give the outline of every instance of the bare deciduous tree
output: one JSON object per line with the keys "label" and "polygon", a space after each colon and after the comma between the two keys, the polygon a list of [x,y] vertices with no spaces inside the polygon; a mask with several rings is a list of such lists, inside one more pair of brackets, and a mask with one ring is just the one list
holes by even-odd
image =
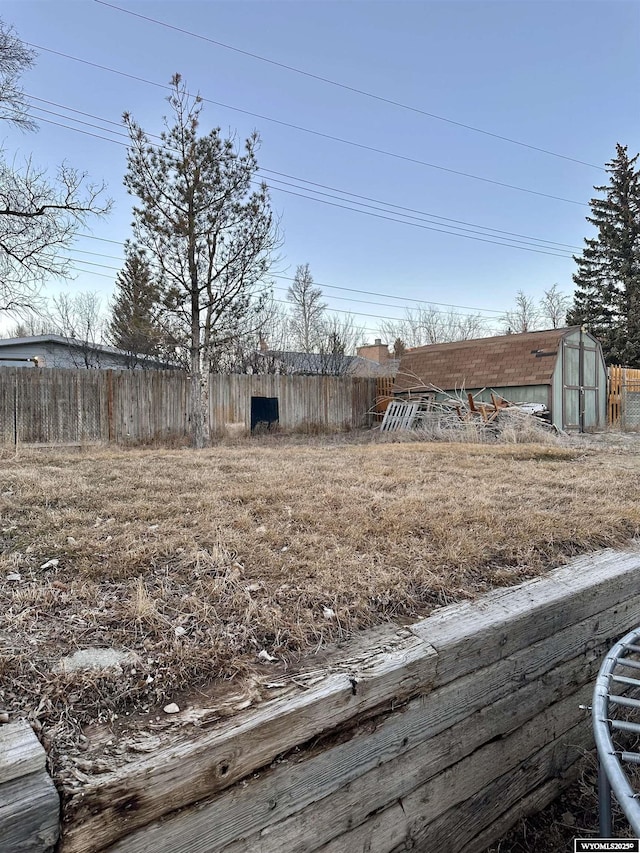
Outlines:
{"label": "bare deciduous tree", "polygon": [[558,285],[555,284],[545,292],[539,304],[539,312],[543,323],[551,328],[560,328],[566,325],[567,314],[571,303],[570,297],[566,294],[559,290]]}
{"label": "bare deciduous tree", "polygon": [[69,348],[75,367],[94,368],[100,367],[100,354],[95,345],[102,343],[105,320],[99,295],[94,292],[81,292],[73,295],[62,293],[52,298],[52,305],[50,313],[51,321],[57,333],[67,338],[74,345]]}
{"label": "bare deciduous tree", "polygon": [[363,328],[357,325],[355,318],[351,313],[340,317],[332,313],[324,319],[322,331],[323,336],[320,342],[319,349],[320,358],[319,362],[320,372],[326,375],[344,375],[350,372],[352,361],[351,357],[355,352],[356,348],[362,341],[365,333]]}
{"label": "bare deciduous tree", "polygon": [[302,352],[308,353],[317,352],[324,336],[325,313],[327,306],[322,300],[322,289],[315,285],[308,263],[297,267],[294,280],[288,290],[288,298],[291,303],[290,325],[293,347]]}
{"label": "bare deciduous tree", "polygon": [[471,339],[486,336],[489,332],[485,318],[479,314],[469,314],[457,313],[453,308],[446,312],[433,305],[428,305],[423,307],[405,309],[405,316],[399,320],[382,321],[380,328],[382,336],[388,340],[400,339],[405,347],[412,347]]}
{"label": "bare deciduous tree", "polygon": [[[87,182],[86,175],[65,164],[59,167],[56,180],[50,181],[45,170],[35,166],[29,157],[21,161],[17,157],[7,160],[4,150],[0,148],[0,310],[18,315],[37,305],[42,284],[50,276],[68,276],[71,271],[70,261],[61,254],[71,243],[79,227],[84,225],[90,216],[106,214],[111,203],[104,200],[104,185],[92,185]],[[34,64],[35,54],[22,43],[11,27],[0,21],[0,119],[24,130],[36,130],[36,124],[28,113],[28,106],[19,83],[20,75]]]}
{"label": "bare deciduous tree", "polygon": [[536,329],[540,318],[540,312],[538,307],[533,299],[520,290],[516,295],[514,308],[506,312],[503,319],[503,323],[506,331],[514,333],[522,333],[529,332]]}

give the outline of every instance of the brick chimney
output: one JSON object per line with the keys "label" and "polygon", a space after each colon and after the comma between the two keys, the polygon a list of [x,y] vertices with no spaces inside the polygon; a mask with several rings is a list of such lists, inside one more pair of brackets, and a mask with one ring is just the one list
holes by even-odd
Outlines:
{"label": "brick chimney", "polygon": [[267,342],[264,337],[260,334],[259,341],[259,350],[262,352],[267,352],[268,350],[268,346]]}
{"label": "brick chimney", "polygon": [[387,345],[382,343],[381,338],[375,339],[375,340],[373,345],[365,345],[357,348],[356,352],[358,356],[369,359],[378,363],[382,364],[388,361],[390,356],[389,350]]}

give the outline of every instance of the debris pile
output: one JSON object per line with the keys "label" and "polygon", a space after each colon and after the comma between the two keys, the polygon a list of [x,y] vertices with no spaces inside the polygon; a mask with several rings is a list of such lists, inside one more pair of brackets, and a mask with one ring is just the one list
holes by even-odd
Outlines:
{"label": "debris pile", "polygon": [[400,400],[391,401],[387,407],[380,428],[381,432],[415,432],[426,438],[450,438],[457,436],[466,440],[475,437],[481,441],[495,436],[505,429],[515,430],[528,429],[538,430],[546,434],[557,431],[550,423],[550,412],[544,404],[528,402],[512,402],[489,391],[490,401],[481,399],[487,389],[483,389],[475,394],[462,392],[455,395],[448,395],[438,389],[411,395]]}

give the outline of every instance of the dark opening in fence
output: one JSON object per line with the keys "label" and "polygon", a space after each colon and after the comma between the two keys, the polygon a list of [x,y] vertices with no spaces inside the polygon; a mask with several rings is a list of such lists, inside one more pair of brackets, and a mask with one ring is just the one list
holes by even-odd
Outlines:
{"label": "dark opening in fence", "polygon": [[[189,440],[189,376],[179,371],[129,371],[57,369],[37,370],[3,367],[0,371],[0,445],[78,445],[96,443],[183,443]],[[254,375],[212,375],[208,383],[208,417],[210,435],[219,436],[231,431],[249,433],[252,428],[252,398],[266,398],[277,401],[272,404],[279,427],[285,430],[351,429],[370,425],[376,398],[376,379],[358,377]]]}

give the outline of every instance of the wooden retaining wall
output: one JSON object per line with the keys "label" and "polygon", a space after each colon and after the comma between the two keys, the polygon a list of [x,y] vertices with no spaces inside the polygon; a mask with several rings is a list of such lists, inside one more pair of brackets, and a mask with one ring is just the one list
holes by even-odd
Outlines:
{"label": "wooden retaining wall", "polygon": [[[180,371],[124,370],[27,369],[2,367],[0,371],[0,445],[76,445],[113,442],[120,444],[186,442],[189,436],[189,377]],[[232,425],[248,432],[251,426],[251,396],[279,397],[280,425],[285,429],[349,429],[370,425],[376,394],[376,380],[360,377],[211,375],[209,382],[209,425],[212,436],[222,434]]]}
{"label": "wooden retaining wall", "polygon": [[48,853],[53,850],[59,834],[59,798],[53,783],[45,769],[45,752],[29,725],[24,720],[0,726],[0,850],[4,853]]}
{"label": "wooden retaining wall", "polygon": [[[605,652],[615,640],[640,622],[640,553],[608,551],[575,560],[565,567],[515,588],[494,590],[478,600],[449,606],[405,629],[389,626],[372,633],[368,650],[347,649],[333,655],[323,667],[290,680],[281,675],[281,695],[227,721],[198,729],[192,740],[178,739],[114,772],[95,776],[67,799],[60,853],[293,853],[397,853],[407,850],[449,853],[480,853],[524,814],[542,808],[572,780],[583,751],[592,747],[591,718],[579,705],[589,704],[595,677]],[[280,679],[270,671],[263,681]]]}

